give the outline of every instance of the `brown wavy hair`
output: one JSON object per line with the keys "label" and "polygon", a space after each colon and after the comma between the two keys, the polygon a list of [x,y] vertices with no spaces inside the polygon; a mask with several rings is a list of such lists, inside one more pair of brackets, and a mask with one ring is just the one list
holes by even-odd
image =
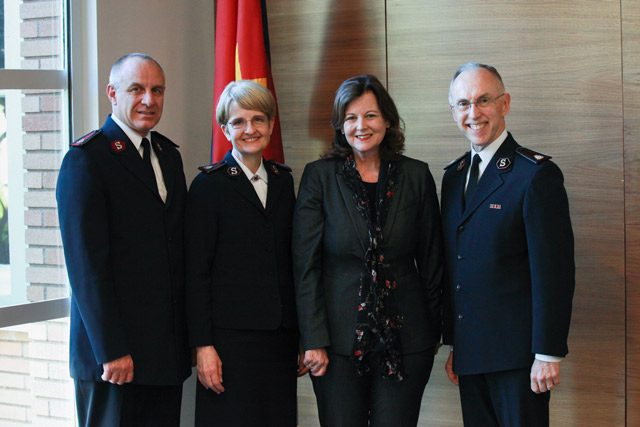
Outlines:
{"label": "brown wavy hair", "polygon": [[389,160],[397,158],[405,149],[404,122],[400,117],[396,106],[393,100],[377,77],[367,74],[352,77],[344,81],[336,91],[331,118],[331,124],[334,130],[334,135],[331,148],[322,158],[344,158],[352,153],[353,151],[342,131],[347,105],[367,92],[373,93],[383,117],[390,125],[380,146],[380,155],[382,159]]}

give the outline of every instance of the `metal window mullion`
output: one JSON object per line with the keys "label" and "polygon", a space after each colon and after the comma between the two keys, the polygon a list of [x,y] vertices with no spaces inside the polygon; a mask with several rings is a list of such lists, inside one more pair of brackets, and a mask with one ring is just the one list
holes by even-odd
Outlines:
{"label": "metal window mullion", "polygon": [[62,318],[69,316],[69,306],[70,302],[69,298],[61,298],[38,302],[30,303],[0,308],[0,328],[23,324],[33,323]]}
{"label": "metal window mullion", "polygon": [[6,69],[0,71],[0,90],[35,90],[46,89],[67,90],[68,86],[67,70],[12,70]]}

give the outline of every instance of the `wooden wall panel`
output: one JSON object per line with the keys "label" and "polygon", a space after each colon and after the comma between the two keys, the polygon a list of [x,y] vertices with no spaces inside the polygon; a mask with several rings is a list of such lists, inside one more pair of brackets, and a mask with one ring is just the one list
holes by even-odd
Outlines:
{"label": "wooden wall panel", "polygon": [[627,226],[627,252],[626,256],[627,270],[627,377],[626,398],[627,426],[640,426],[640,420],[640,225]]}
{"label": "wooden wall panel", "polygon": [[625,181],[626,203],[626,224],[640,225],[640,3],[636,0],[622,0],[622,6],[623,76],[623,85],[624,115],[625,123],[624,130],[625,152]]}
{"label": "wooden wall panel", "polygon": [[[496,65],[512,97],[512,108],[506,124],[520,143],[553,156],[564,172],[569,195],[576,240],[577,284],[568,358],[563,363],[563,383],[552,398],[552,420],[555,425],[570,426],[624,425],[624,217],[622,141],[620,6],[618,1],[597,1],[490,2],[475,0],[458,2],[438,1],[428,2],[389,0],[388,5],[388,69],[389,87],[406,121],[409,153],[430,163],[438,181],[442,175],[442,167],[468,149],[468,143],[458,131],[447,109],[448,84],[455,68],[464,61],[475,60]],[[458,401],[455,389],[447,384],[441,365],[434,368],[433,382],[428,386],[424,412],[435,416]],[[436,419],[423,425],[459,425],[447,415],[447,421]]]}
{"label": "wooden wall panel", "polygon": [[626,258],[627,317],[627,426],[640,426],[640,3],[636,0],[622,0],[622,33],[624,118],[625,168],[626,240],[627,249]]}
{"label": "wooden wall panel", "polygon": [[[527,1],[500,2],[469,0],[455,2],[410,0],[342,1],[338,0],[269,0],[268,7],[274,76],[279,102],[287,161],[293,168],[297,184],[304,165],[324,151],[331,137],[329,118],[334,91],[344,78],[367,71],[385,79],[407,125],[407,155],[428,161],[439,183],[443,166],[469,148],[447,111],[448,82],[456,66],[470,59],[495,64],[504,77],[507,89],[512,95],[512,110],[506,122],[519,143],[553,156],[565,174],[576,240],[577,285],[568,359],[563,362],[563,384],[552,397],[552,424],[564,426],[617,426],[625,424],[625,178],[627,217],[640,226],[638,195],[639,166],[638,107],[638,86],[638,1],[622,0],[622,9],[626,16],[621,28],[621,2],[612,0]],[[447,351],[439,354],[423,402],[420,426],[461,426],[457,389],[448,383],[442,370]],[[307,377],[300,380],[301,426],[316,426],[314,397]],[[640,301],[636,295],[626,325],[636,338],[627,341],[629,361],[640,367],[640,350],[631,355],[632,345],[640,345],[640,327],[633,329],[640,319]],[[637,245],[629,247],[626,270],[628,283],[639,289],[637,244],[640,233],[630,229],[626,241]],[[625,114],[635,118],[624,122],[625,143],[623,147],[622,59],[635,67],[625,77]],[[629,383],[629,395],[640,396],[640,369]],[[623,150],[628,162],[623,164]]]}
{"label": "wooden wall panel", "polygon": [[268,8],[273,73],[278,97],[286,161],[294,170],[294,176],[297,185],[305,164],[318,158],[329,146],[333,134],[330,124],[330,116],[335,92],[342,81],[357,74],[370,73],[377,75],[383,82],[386,78],[385,30],[384,1],[353,0],[348,2],[339,0],[298,0],[294,2],[286,0],[269,0]]}
{"label": "wooden wall panel", "polygon": [[[343,80],[356,74],[369,73],[377,75],[383,82],[386,78],[385,27],[384,3],[361,0],[342,1],[338,0],[268,0],[268,10],[273,74],[278,99],[286,161],[293,169],[294,178],[297,187],[305,164],[316,159],[325,152],[330,143],[333,133],[330,124],[330,117],[335,91]],[[299,426],[304,427],[319,426],[315,399],[309,377],[305,376],[298,381]]]}

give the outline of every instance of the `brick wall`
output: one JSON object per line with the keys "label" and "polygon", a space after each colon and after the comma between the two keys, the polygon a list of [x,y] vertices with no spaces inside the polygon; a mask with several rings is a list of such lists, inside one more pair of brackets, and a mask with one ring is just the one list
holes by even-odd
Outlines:
{"label": "brick wall", "polygon": [[[27,299],[33,302],[68,296],[68,288],[60,239],[55,198],[55,187],[60,160],[69,141],[63,141],[63,93],[59,91],[28,90],[22,93],[23,162],[25,193],[24,220],[25,226]],[[68,374],[68,318],[8,328],[0,330],[0,426],[74,426],[73,386]],[[62,0],[22,0],[20,7],[21,64],[23,69],[59,69],[65,63],[60,40]],[[12,207],[11,214],[19,214],[19,208]]]}

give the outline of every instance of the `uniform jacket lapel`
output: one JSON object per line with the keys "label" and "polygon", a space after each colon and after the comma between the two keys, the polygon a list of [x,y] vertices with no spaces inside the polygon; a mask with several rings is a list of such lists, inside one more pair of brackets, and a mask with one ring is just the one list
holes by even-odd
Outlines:
{"label": "uniform jacket lapel", "polygon": [[262,213],[264,214],[265,210],[254,188],[235,159],[229,150],[224,159],[227,166],[226,172],[229,179],[232,183],[234,189],[252,205]]}
{"label": "uniform jacket lapel", "polygon": [[451,172],[450,182],[447,183],[447,188],[450,188],[450,193],[451,213],[455,215],[456,219],[462,216],[465,204],[464,201],[464,193],[467,173],[470,166],[470,152],[467,152],[463,159],[458,160],[457,166],[455,166],[455,162],[451,167],[457,168]]}
{"label": "uniform jacket lapel", "polygon": [[269,179],[267,189],[267,194],[266,211],[267,215],[273,210],[274,206],[278,205],[284,186],[283,178],[275,165],[265,165],[267,171]]}
{"label": "uniform jacket lapel", "polygon": [[162,202],[155,181],[151,180],[145,169],[144,163],[136,148],[124,132],[109,116],[101,129],[111,144],[110,148],[112,153],[123,166],[127,170],[144,184],[151,192],[155,194],[160,202]]}
{"label": "uniform jacket lapel", "polygon": [[[467,201],[460,223],[464,223],[483,202],[493,193],[502,186],[504,181],[503,175],[511,171],[516,149],[518,145],[510,135],[509,136],[491,159],[480,179],[476,191],[471,200]],[[463,179],[461,187],[464,193],[464,184],[466,180],[466,173],[462,175],[465,179]]]}
{"label": "uniform jacket lapel", "polygon": [[170,206],[171,201],[174,194],[175,186],[176,172],[178,169],[175,164],[175,159],[168,155],[161,142],[157,141],[157,137],[155,136],[153,131],[151,137],[151,142],[154,148],[155,153],[158,158],[160,165],[167,194],[165,204],[166,206]]}

